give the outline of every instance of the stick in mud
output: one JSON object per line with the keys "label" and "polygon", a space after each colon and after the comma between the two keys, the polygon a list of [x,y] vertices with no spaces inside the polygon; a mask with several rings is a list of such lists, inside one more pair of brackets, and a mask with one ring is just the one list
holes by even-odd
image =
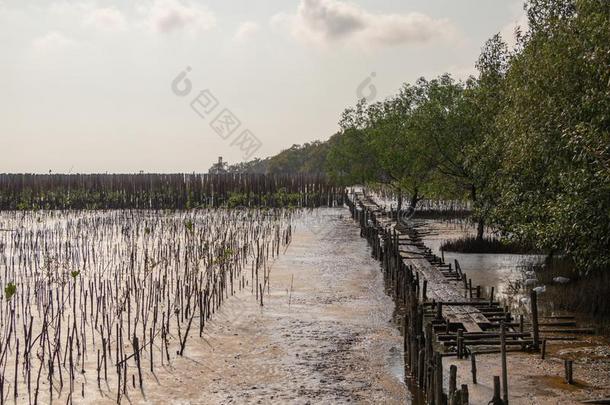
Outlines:
{"label": "stick in mud", "polygon": [[507,364],[506,341],[506,326],[504,322],[501,322],[501,336],[500,334],[501,342],[501,352],[502,374],[502,381],[503,401],[505,405],[508,405],[508,381]]}
{"label": "stick in mud", "polygon": [[437,321],[441,321],[443,319],[442,314],[442,306],[443,306],[442,302],[438,302],[437,304],[436,302],[436,311],[437,309],[436,315],[436,319]]}
{"label": "stick in mud", "polygon": [[471,353],[471,366],[472,378],[473,384],[477,385],[477,376],[476,359],[476,355],[475,353]]}
{"label": "stick in mud", "polygon": [[493,397],[491,401],[488,403],[491,405],[504,405],[504,403],[502,399],[501,398],[501,388],[500,377],[498,376],[494,376],[493,379]]}
{"label": "stick in mud", "polygon": [[435,369],[434,372],[434,391],[435,403],[439,404],[442,403],[443,397],[443,376],[442,357],[439,353],[435,353],[434,358]]}
{"label": "stick in mud", "polygon": [[427,301],[427,280],[424,279],[423,283],[422,296],[422,301]]}
{"label": "stick in mud", "polygon": [[[174,214],[112,211],[94,212],[84,213],[69,212],[25,214],[2,213],[4,219],[22,221],[26,224],[16,231],[19,238],[6,245],[9,257],[24,257],[23,261],[4,261],[0,281],[10,278],[20,280],[15,297],[0,309],[0,323],[8,326],[0,339],[0,404],[12,393],[15,399],[27,395],[31,403],[52,401],[56,390],[60,395],[64,385],[64,372],[68,372],[69,394],[63,399],[72,402],[76,384],[80,382],[82,396],[87,379],[81,376],[89,364],[93,378],[88,380],[101,390],[102,366],[106,383],[110,383],[107,373],[108,356],[116,367],[117,403],[126,392],[127,360],[135,358],[142,387],[141,354],[150,351],[150,372],[154,373],[154,340],[161,332],[161,341],[158,349],[170,359],[171,332],[181,319],[187,330],[177,330],[184,337],[180,343],[183,351],[197,306],[196,297],[201,297],[200,316],[201,328],[209,314],[209,307],[215,310],[233,290],[232,282],[256,255],[257,270],[261,269],[265,275],[262,287],[269,286],[268,262],[270,250],[272,254],[290,242],[290,228],[265,219],[268,213],[254,210],[253,215],[261,218],[261,228],[239,221],[224,221],[229,217],[237,217],[233,212],[202,213],[202,229],[214,231],[214,224],[228,224],[233,240],[223,239],[212,241],[209,249],[200,247],[202,231],[194,238],[191,233],[184,234],[184,219],[188,214]],[[124,333],[139,338],[132,356],[125,354]],[[48,252],[43,256],[38,253],[38,244],[44,244],[46,251],[58,255],[50,258]],[[155,242],[149,234],[170,242],[166,246]],[[163,313],[163,322],[156,325],[160,306]],[[161,229],[144,232],[153,223]],[[37,226],[38,231],[32,233],[27,225]],[[258,248],[254,253],[251,248],[256,239]],[[7,372],[14,365],[14,378]],[[18,319],[24,320],[18,329],[15,325]],[[112,249],[116,245],[125,246],[124,250]],[[291,214],[277,213],[288,220]],[[100,235],[93,241],[88,233]],[[116,342],[115,360],[111,357]],[[30,380],[35,372],[35,386]],[[141,328],[141,339],[135,334]],[[201,269],[193,268],[202,261]],[[48,390],[40,390],[46,382]],[[36,353],[35,345],[40,347],[40,353]],[[105,271],[109,268],[113,269],[110,275]],[[39,400],[43,392],[48,396]],[[107,257],[100,252],[110,252]],[[36,293],[30,293],[33,285]]]}
{"label": "stick in mud", "polygon": [[468,386],[464,384],[461,387],[461,404],[464,405],[469,405],[469,395]]}
{"label": "stick in mud", "polygon": [[571,360],[564,360],[565,373],[565,377],[566,383],[570,385],[574,384],[573,375],[573,361]]}
{"label": "stick in mud", "polygon": [[533,345],[534,350],[539,350],[539,331],[538,316],[537,295],[536,291],[532,290],[530,294],[531,311],[532,321]]}
{"label": "stick in mud", "polygon": [[457,367],[456,365],[452,365],[450,366],[449,387],[449,399],[450,397],[451,401],[456,394],[457,386]]}
{"label": "stick in mud", "polygon": [[133,346],[136,364],[137,365],[138,373],[139,386],[142,390],[143,386],[140,357],[140,350],[139,341],[138,337],[134,335],[133,342]]}

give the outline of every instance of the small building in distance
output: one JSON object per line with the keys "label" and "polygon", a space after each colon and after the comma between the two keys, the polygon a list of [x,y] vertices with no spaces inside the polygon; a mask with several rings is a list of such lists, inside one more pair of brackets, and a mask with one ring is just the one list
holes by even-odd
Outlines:
{"label": "small building in distance", "polygon": [[224,160],[223,159],[222,156],[218,157],[218,162],[212,165],[207,173],[212,174],[224,174],[228,172],[227,167],[227,163],[222,161]]}

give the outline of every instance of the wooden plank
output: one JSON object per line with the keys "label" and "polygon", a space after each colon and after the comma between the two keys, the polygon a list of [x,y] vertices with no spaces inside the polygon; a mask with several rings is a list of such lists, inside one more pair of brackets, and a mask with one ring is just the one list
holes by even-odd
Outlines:
{"label": "wooden plank", "polygon": [[[426,294],[428,299],[444,303],[442,313],[444,319],[451,324],[461,324],[467,333],[477,333],[484,332],[480,325],[486,325],[491,323],[487,317],[481,313],[477,306],[467,305],[469,300],[466,296],[462,280],[456,280],[454,276],[447,277],[441,269],[445,268],[431,264],[427,259],[434,259],[430,254],[430,250],[423,245],[420,237],[410,237],[411,230],[387,217],[372,200],[357,192],[357,198],[363,206],[375,215],[378,225],[392,232],[397,230],[399,242],[399,253],[404,263],[411,266],[418,274],[420,279],[428,281]],[[452,300],[459,304],[451,305]],[[473,304],[479,301],[474,300]]]}

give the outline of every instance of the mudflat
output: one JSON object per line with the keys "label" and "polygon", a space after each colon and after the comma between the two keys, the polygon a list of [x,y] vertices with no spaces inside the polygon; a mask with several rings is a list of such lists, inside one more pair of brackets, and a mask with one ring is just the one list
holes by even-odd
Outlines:
{"label": "mudflat", "polygon": [[[171,366],[156,368],[154,377],[147,371],[143,393],[133,389],[123,401],[138,404],[231,404],[254,403],[269,404],[408,403],[409,395],[404,380],[401,337],[398,329],[392,322],[394,303],[384,292],[383,276],[354,223],[345,209],[327,209],[319,222],[297,224],[291,245],[276,261],[271,269],[270,282],[261,307],[249,287],[227,300],[204,329],[204,338],[190,337],[184,356],[173,359]],[[115,403],[116,395],[102,395],[86,396],[85,403]]]}

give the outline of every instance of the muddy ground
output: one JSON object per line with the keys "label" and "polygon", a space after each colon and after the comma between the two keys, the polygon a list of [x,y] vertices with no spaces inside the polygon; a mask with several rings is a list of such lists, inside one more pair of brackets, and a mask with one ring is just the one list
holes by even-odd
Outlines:
{"label": "muddy ground", "polygon": [[[392,322],[393,303],[384,293],[383,278],[377,262],[371,258],[364,239],[360,239],[358,227],[350,220],[348,210],[327,210],[324,217],[298,225],[289,249],[272,265],[270,286],[262,308],[248,290],[230,298],[205,329],[205,341],[197,337],[189,338],[184,358],[174,360],[171,366],[156,371],[156,383],[151,384],[155,377],[146,376],[143,396],[131,390],[130,398],[124,398],[122,402],[165,404],[273,404],[408,403],[408,393],[403,382],[402,338]],[[115,403],[116,397],[86,394],[86,403]]]}
{"label": "muddy ground", "polygon": [[[610,349],[609,340],[602,336],[574,335],[561,335],[577,339],[568,341],[548,341],[546,357],[543,361],[540,354],[512,353],[508,354],[509,404],[544,405],[580,404],[582,400],[605,398],[610,397]],[[504,305],[509,305],[516,314],[522,313],[529,318],[529,301],[521,302],[520,298],[528,295],[527,291],[516,291],[510,287],[516,280],[525,277],[519,266],[541,259],[535,255],[489,254],[468,254],[444,253],[448,262],[458,259],[463,269],[473,280],[473,285],[494,286],[498,297]],[[475,404],[487,404],[493,395],[493,376],[501,376],[501,360],[499,354],[477,355],[478,385],[472,385],[471,360],[444,359],[445,374],[445,387],[449,386],[447,371],[452,363],[458,366],[458,385],[468,384],[471,402]],[[438,249],[442,241],[473,234],[475,228],[461,223],[448,223],[440,221],[427,221],[424,230],[432,233],[424,238],[425,243],[440,255]],[[596,327],[586,322],[584,315],[553,311],[549,296],[543,293],[539,297],[539,308],[543,316],[575,315],[579,326]],[[575,384],[569,385],[565,383],[564,372],[564,359],[574,360],[573,369]]]}
{"label": "muddy ground", "polygon": [[[540,354],[509,353],[507,360],[509,396],[509,403],[523,405],[564,405],[581,404],[583,400],[606,398],[610,397],[610,348],[606,339],[598,337],[587,337],[575,342],[548,342],[546,358],[542,360]],[[447,371],[451,364],[458,365],[458,385],[468,384],[472,404],[486,404],[493,396],[493,376],[501,376],[501,360],[499,354],[477,355],[477,385],[472,384],[470,360],[444,359],[444,366]],[[575,383],[569,386],[564,380],[564,359],[574,360],[573,372]],[[449,385],[446,377],[445,384]]]}
{"label": "muddy ground", "polygon": [[[171,366],[157,369],[154,376],[146,370],[144,391],[130,390],[130,397],[122,399],[122,403],[145,404],[341,404],[353,403],[374,404],[417,404],[404,385],[402,342],[397,325],[392,321],[394,304],[385,294],[382,274],[347,210],[324,210],[322,215],[297,227],[291,246],[273,265],[269,289],[265,294],[262,308],[248,289],[230,298],[205,329],[205,339],[190,337],[184,357],[173,360]],[[510,404],[577,404],[580,400],[610,396],[610,350],[604,338],[586,337],[574,342],[549,342],[546,361],[541,360],[539,354],[510,354],[508,361]],[[500,375],[500,355],[478,355],[478,385],[472,385],[469,360],[459,361],[454,358],[444,358],[446,388],[449,364],[458,364],[458,384],[469,384],[472,404],[487,404],[491,398],[493,375]],[[84,398],[74,398],[76,403],[116,403],[116,397],[103,387],[102,392],[87,392]],[[577,383],[571,387],[562,381],[564,357],[575,360],[574,375]]]}

